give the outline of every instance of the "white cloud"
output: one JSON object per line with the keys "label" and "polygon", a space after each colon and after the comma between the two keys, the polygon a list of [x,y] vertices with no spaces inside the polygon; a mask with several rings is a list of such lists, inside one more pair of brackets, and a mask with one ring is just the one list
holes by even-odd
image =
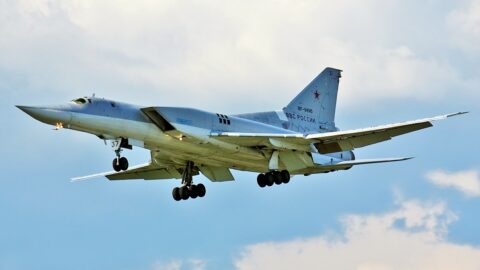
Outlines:
{"label": "white cloud", "polygon": [[206,268],[206,261],[199,259],[194,259],[190,260],[190,261],[192,269],[193,270],[205,270]]}
{"label": "white cloud", "polygon": [[479,174],[476,170],[472,170],[456,172],[448,172],[440,170],[436,170],[427,173],[426,176],[429,181],[438,186],[446,188],[450,187],[458,190],[462,192],[467,196],[476,197],[480,197],[480,178]]}
{"label": "white cloud", "polygon": [[151,268],[153,270],[178,270],[182,269],[201,270],[205,270],[206,268],[206,261],[199,259],[190,259],[188,260],[172,260],[167,263],[165,263],[160,261],[156,261]]}
{"label": "white cloud", "polygon": [[[100,94],[130,99],[132,90],[143,89],[134,95],[143,102],[150,102],[188,105],[223,106],[224,110],[240,102],[262,108],[274,95],[280,104],[272,104],[272,109],[282,106],[300,90],[325,66],[339,67],[345,70],[342,80],[340,96],[345,108],[353,105],[362,106],[381,100],[405,98],[427,101],[439,99],[466,87],[461,73],[443,57],[423,50],[416,43],[417,37],[406,31],[399,33],[406,25],[405,18],[420,32],[429,32],[432,27],[438,28],[441,24],[423,20],[423,14],[414,14],[416,10],[436,8],[431,4],[395,0],[391,1],[370,0],[358,2],[342,1],[222,1],[92,1],[21,0],[0,4],[0,68],[26,73],[33,88],[50,89],[68,89],[68,93],[88,94],[94,89],[99,89]],[[422,40],[422,47],[436,48],[441,45],[434,38]]]}
{"label": "white cloud", "polygon": [[449,14],[448,18],[448,22],[451,32],[452,42],[461,48],[465,49],[468,52],[478,55],[480,52],[480,0],[469,0],[467,4],[460,8],[454,10]]}
{"label": "white cloud", "polygon": [[405,201],[397,210],[381,215],[351,215],[342,220],[345,230],[341,237],[328,235],[282,242],[272,242],[256,244],[246,247],[235,263],[236,268],[241,270],[258,269],[401,269],[439,270],[444,269],[480,269],[480,249],[471,246],[452,243],[445,239],[448,225],[456,219],[455,215],[448,210],[443,203],[427,204],[417,201]]}
{"label": "white cloud", "polygon": [[167,263],[166,264],[159,261],[155,262],[152,267],[152,270],[179,270],[181,269],[183,264],[182,261],[178,260],[173,260]]}

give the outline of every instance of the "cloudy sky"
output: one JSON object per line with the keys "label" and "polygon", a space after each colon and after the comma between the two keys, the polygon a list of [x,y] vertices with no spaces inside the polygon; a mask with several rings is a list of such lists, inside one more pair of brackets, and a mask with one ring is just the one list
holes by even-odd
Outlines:
{"label": "cloudy sky", "polygon": [[[478,105],[480,101],[480,0],[428,1],[373,0],[359,1],[217,1],[98,1],[0,0],[0,107],[2,148],[0,178],[0,269],[133,269],[137,270],[218,269],[480,269],[480,161]],[[279,109],[285,105],[327,65],[344,70],[339,92],[336,123],[342,129],[356,128],[467,110],[470,114],[438,122],[435,127],[356,151],[358,158],[414,156],[413,160],[392,164],[370,165],[332,174],[295,177],[290,184],[266,190],[259,189],[253,173],[234,172],[235,183],[211,183],[201,175],[197,180],[207,185],[208,193],[204,199],[175,202],[171,199],[171,190],[178,181],[130,181],[115,183],[103,179],[70,183],[71,177],[109,170],[113,152],[94,136],[64,130],[58,131],[35,121],[15,108],[16,104],[29,105],[56,104],[94,93],[98,96],[147,105],[189,106],[228,114]],[[125,153],[132,163],[143,163],[149,159],[148,151],[136,149]]]}

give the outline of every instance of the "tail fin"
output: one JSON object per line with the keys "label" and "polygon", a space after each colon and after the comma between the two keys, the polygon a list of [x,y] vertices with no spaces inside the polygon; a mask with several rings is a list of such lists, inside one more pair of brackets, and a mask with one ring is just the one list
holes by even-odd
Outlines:
{"label": "tail fin", "polygon": [[330,68],[325,68],[316,78],[303,89],[301,93],[296,96],[283,110],[288,118],[288,129],[306,133],[313,132],[332,131],[336,130],[334,121],[339,80],[341,76],[341,70]]}

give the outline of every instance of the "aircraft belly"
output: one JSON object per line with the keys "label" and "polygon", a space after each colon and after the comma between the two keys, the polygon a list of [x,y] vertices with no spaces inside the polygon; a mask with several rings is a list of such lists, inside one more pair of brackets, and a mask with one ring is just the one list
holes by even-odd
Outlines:
{"label": "aircraft belly", "polygon": [[189,160],[193,161],[196,165],[205,165],[219,167],[223,167],[241,170],[247,170],[263,172],[268,170],[268,160],[265,158],[261,160],[249,158],[235,153],[227,153],[218,149],[202,146],[195,146],[184,148],[186,144],[182,145],[173,144],[160,146],[160,145],[153,146],[152,144],[147,144],[146,147],[155,152],[155,156],[159,159],[163,161],[167,160],[171,163],[182,165]]}
{"label": "aircraft belly", "polygon": [[[200,165],[222,167],[248,171],[264,172],[268,171],[268,157],[265,157],[263,153],[249,148],[239,147],[234,144],[221,142],[207,137],[186,139],[173,137],[163,132],[155,125],[151,123],[94,115],[73,113],[70,128],[87,132],[98,135],[106,135],[113,138],[123,137],[133,139],[144,142],[146,148],[154,151],[158,151],[162,159],[170,160],[171,163],[181,165],[190,160]],[[304,169],[309,165],[303,160],[291,155],[280,154],[290,163],[286,165],[281,164],[280,168],[295,170]]]}

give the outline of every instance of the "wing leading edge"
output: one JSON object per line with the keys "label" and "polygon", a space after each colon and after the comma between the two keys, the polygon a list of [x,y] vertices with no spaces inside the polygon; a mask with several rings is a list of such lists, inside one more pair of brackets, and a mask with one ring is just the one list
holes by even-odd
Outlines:
{"label": "wing leading edge", "polygon": [[[149,180],[172,179],[181,179],[182,177],[183,168],[178,168],[174,166],[160,166],[151,162],[144,164],[138,165],[131,168],[126,171],[118,172],[112,171],[79,177],[72,178],[72,182],[87,180],[100,177],[105,177],[110,180],[129,180],[138,179]],[[192,173],[197,176],[199,171],[209,179],[214,182],[233,181],[234,178],[229,169],[230,168],[207,166],[201,166]]]}
{"label": "wing leading edge", "polygon": [[176,168],[172,167],[167,167],[163,168],[151,163],[147,163],[145,164],[138,165],[126,170],[128,171],[118,172],[112,171],[101,173],[85,176],[72,178],[71,181],[80,181],[87,180],[100,177],[105,177],[110,180],[122,180],[141,179],[145,180],[168,179],[180,179],[182,176],[180,172]]}

